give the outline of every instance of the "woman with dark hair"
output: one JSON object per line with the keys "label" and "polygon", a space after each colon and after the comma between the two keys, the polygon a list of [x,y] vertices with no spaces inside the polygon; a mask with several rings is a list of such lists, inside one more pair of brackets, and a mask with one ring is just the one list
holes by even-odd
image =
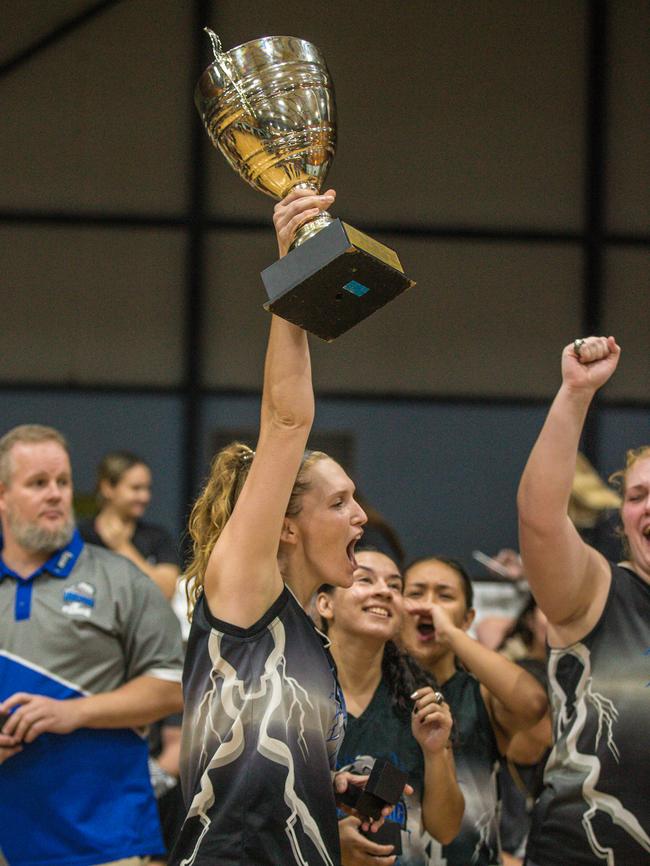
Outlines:
{"label": "woman with dark hair", "polygon": [[404,647],[415,660],[435,677],[454,718],[457,730],[454,744],[458,781],[465,800],[465,812],[459,834],[453,841],[442,846],[433,843],[429,848],[429,866],[495,866],[500,860],[498,833],[498,798],[495,773],[515,733],[533,727],[543,716],[548,705],[545,693],[534,677],[502,656],[482,645],[467,634],[474,618],[472,584],[463,567],[452,559],[434,556],[417,560],[406,569],[404,579],[405,616],[402,637]]}
{"label": "woman with dark hair", "polygon": [[[402,578],[398,567],[390,557],[378,551],[364,550],[356,553],[357,567],[351,589],[322,586],[316,601],[317,609],[329,638],[348,712],[345,737],[339,753],[339,766],[356,773],[368,773],[377,758],[388,758],[407,773],[412,790],[404,795],[388,819],[401,827],[402,853],[398,862],[404,866],[426,866],[427,833],[442,843],[451,841],[458,831],[463,812],[463,799],[457,784],[450,738],[452,723],[449,707],[441,699],[435,679],[396,647],[403,613]],[[359,819],[350,816],[339,823],[343,866],[371,866],[379,861],[389,866],[395,862],[393,846],[378,844],[359,833]]]}
{"label": "woman with dark hair", "polygon": [[527,578],[538,604],[548,618],[549,673],[555,743],[545,769],[544,788],[535,806],[526,862],[531,866],[595,866],[606,862],[610,866],[646,866],[650,860],[650,775],[647,769],[650,754],[644,734],[650,703],[648,651],[650,644],[650,445],[629,453],[626,468],[618,476],[622,495],[621,516],[627,548],[625,561],[616,565],[582,539],[567,514],[579,443],[589,406],[597,391],[611,378],[619,362],[620,348],[613,337],[589,337],[566,346],[562,354],[562,382],[521,478],[518,496],[521,553]]}
{"label": "woman with dark hair", "polygon": [[86,542],[105,547],[130,559],[134,564],[157,584],[167,599],[172,598],[180,571],[177,547],[167,531],[162,526],[142,520],[151,500],[152,475],[148,464],[140,457],[128,451],[116,451],[105,454],[97,469],[96,493],[99,511],[93,519],[80,521],[79,526],[80,533]]}
{"label": "woman with dark hair", "polygon": [[[193,507],[189,525],[194,554],[186,573],[191,583],[192,622],[184,673],[185,706],[182,755],[182,782],[188,813],[170,862],[187,866],[277,866],[281,864],[339,866],[338,827],[331,774],[343,733],[344,707],[327,643],[302,608],[323,582],[350,587],[355,569],[354,548],[367,517],[354,498],[355,487],[340,465],[322,453],[304,452],[315,412],[307,334],[300,328],[273,316],[265,364],[259,437],[255,451],[236,442],[215,456],[206,485]],[[274,220],[281,257],[286,252],[297,227],[333,203],[334,192],[318,196],[307,190],[295,190],[275,207]],[[346,790],[350,774],[334,778],[337,790]]]}

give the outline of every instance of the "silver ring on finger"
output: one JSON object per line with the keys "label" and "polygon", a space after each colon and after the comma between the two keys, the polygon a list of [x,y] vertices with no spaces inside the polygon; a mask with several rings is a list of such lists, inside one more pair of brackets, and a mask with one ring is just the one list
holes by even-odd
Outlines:
{"label": "silver ring on finger", "polygon": [[433,696],[436,704],[440,705],[444,703],[444,695],[439,691],[435,691]]}
{"label": "silver ring on finger", "polygon": [[579,359],[580,357],[580,353],[583,346],[586,340],[581,338],[574,340],[573,345],[574,352]]}

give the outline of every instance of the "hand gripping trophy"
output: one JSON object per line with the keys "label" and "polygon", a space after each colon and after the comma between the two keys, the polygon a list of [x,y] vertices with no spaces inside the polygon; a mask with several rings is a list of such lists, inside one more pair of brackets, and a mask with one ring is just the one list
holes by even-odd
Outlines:
{"label": "hand gripping trophy", "polygon": [[[320,193],[336,150],[336,114],[333,86],[322,53],[311,43],[292,37],[264,37],[223,52],[218,36],[206,28],[212,42],[215,60],[200,77],[195,92],[195,102],[209,136],[235,171],[251,186],[279,200],[298,186]],[[265,308],[330,342],[414,284],[404,273],[396,252],[325,212],[299,227],[289,253],[261,273],[269,299]]]}

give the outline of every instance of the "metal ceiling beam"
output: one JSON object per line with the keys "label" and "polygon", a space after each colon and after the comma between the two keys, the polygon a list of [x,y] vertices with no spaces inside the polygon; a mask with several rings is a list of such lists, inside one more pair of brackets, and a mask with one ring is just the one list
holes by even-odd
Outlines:
{"label": "metal ceiling beam", "polygon": [[101,0],[82,12],[58,25],[48,33],[36,40],[32,44],[18,52],[11,58],[0,65],[0,78],[5,77],[51,46],[59,42],[98,16],[120,3],[123,0]]}

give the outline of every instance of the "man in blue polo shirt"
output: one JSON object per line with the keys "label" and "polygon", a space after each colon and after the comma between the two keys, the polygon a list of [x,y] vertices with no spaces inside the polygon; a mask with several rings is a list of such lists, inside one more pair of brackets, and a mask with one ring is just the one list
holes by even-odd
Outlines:
{"label": "man in blue polo shirt", "polygon": [[158,816],[147,769],[147,744],[139,728],[181,709],[181,648],[178,622],[158,588],[125,558],[83,542],[74,526],[70,461],[65,440],[55,429],[23,424],[0,438],[0,518],[2,529],[0,568],[0,789],[3,793],[0,820],[0,848],[11,866],[95,866],[129,858],[129,864],[162,849]]}

